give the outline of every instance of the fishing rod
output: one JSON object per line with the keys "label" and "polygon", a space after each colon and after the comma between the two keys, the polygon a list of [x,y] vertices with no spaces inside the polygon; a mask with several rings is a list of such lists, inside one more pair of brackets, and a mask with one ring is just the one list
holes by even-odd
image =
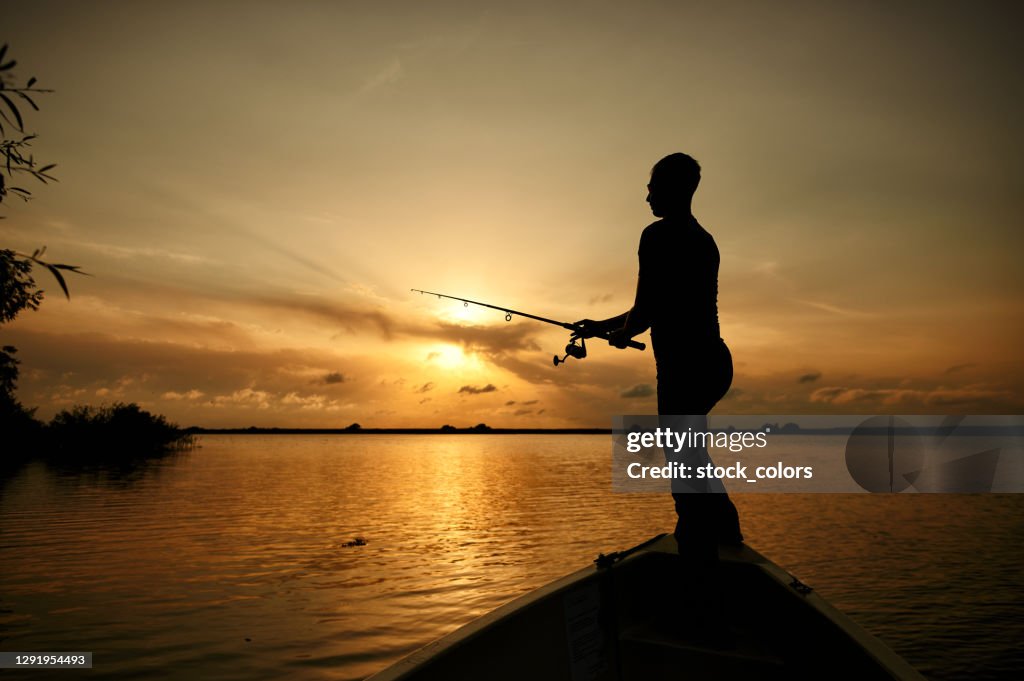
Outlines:
{"label": "fishing rod", "polygon": [[[491,304],[429,291],[417,289],[409,289],[413,292],[436,296],[440,299],[445,298],[463,302],[466,307],[470,304],[497,310],[505,313],[505,321],[510,322],[514,315],[561,327],[572,332],[569,343],[565,348],[566,354],[561,358],[556,354],[553,359],[553,364],[557,366],[566,361],[568,357],[583,359],[587,356],[585,341],[586,337],[598,337],[610,343],[610,333],[592,334],[584,335],[583,328],[576,324],[551,319]],[[631,340],[625,346],[645,351],[646,344]]]}

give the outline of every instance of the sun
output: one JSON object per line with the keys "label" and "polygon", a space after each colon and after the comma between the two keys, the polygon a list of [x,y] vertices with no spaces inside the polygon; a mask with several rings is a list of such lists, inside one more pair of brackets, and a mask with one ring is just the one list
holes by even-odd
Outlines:
{"label": "sun", "polygon": [[438,314],[443,320],[464,326],[469,326],[478,324],[481,320],[483,310],[477,306],[459,303],[459,304],[448,307]]}
{"label": "sun", "polygon": [[468,358],[460,346],[449,344],[432,345],[426,355],[428,362],[434,363],[439,366],[445,369],[453,369],[462,367],[467,364]]}

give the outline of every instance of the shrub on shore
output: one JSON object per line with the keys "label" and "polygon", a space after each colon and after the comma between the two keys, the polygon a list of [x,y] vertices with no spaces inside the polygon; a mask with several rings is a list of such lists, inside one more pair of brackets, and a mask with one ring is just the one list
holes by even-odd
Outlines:
{"label": "shrub on shore", "polygon": [[48,424],[33,418],[33,410],[26,410],[19,404],[6,404],[0,399],[0,440],[4,453],[0,458],[0,468],[37,458],[86,463],[113,460],[141,459],[189,449],[195,446],[195,436],[171,423],[163,415],[155,415],[140,408],[136,403],[118,403],[102,407],[78,406],[59,412]]}
{"label": "shrub on shore", "polygon": [[161,415],[155,415],[142,409],[135,403],[116,403],[109,406],[96,407],[86,406],[76,406],[56,414],[47,427],[47,439],[51,449],[63,452],[92,452],[122,455],[143,455],[190,448],[194,443],[194,438]]}

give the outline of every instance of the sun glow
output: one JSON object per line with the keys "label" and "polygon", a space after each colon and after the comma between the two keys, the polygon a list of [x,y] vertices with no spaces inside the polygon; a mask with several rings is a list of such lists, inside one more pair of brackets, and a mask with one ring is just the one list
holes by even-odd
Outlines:
{"label": "sun glow", "polygon": [[476,325],[482,323],[484,314],[491,311],[471,304],[457,303],[439,313],[439,317],[445,321],[455,323],[461,325]]}
{"label": "sun glow", "polygon": [[453,369],[463,367],[467,364],[468,358],[460,346],[448,344],[431,346],[427,354],[427,361],[446,369]]}

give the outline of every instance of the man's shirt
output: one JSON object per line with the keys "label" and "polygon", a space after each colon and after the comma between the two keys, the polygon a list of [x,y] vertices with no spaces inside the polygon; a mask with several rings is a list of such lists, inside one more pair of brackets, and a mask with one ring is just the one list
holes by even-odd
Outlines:
{"label": "man's shirt", "polygon": [[692,216],[684,220],[663,219],[648,226],[642,233],[639,248],[639,277],[636,303],[642,318],[650,322],[653,351],[658,365],[676,364],[694,359],[689,350],[704,348],[720,339],[717,305],[718,277],[720,254],[714,239]]}

